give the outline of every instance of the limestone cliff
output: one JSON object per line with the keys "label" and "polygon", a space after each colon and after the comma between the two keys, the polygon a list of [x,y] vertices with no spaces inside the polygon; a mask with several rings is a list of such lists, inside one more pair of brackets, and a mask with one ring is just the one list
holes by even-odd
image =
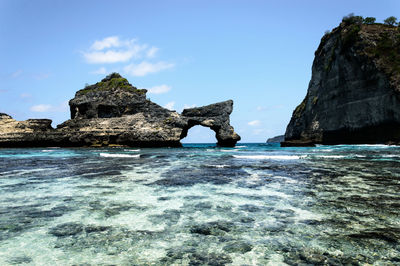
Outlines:
{"label": "limestone cliff", "polygon": [[16,121],[6,114],[0,114],[0,147],[64,146],[108,146],[119,145],[145,147],[180,146],[180,139],[184,138],[191,127],[197,125],[209,127],[216,132],[216,138],[220,146],[234,146],[240,138],[234,131],[229,121],[229,117],[233,109],[233,101],[227,101],[197,108],[186,109],[180,114],[162,107],[146,99],[146,90],[136,88],[117,73],[113,73],[99,82],[76,92],[75,97],[69,102],[71,115],[71,119],[59,125],[54,130],[51,126],[51,120],[46,119],[21,121]]}
{"label": "limestone cliff", "polygon": [[400,32],[398,27],[379,24],[368,25],[350,21],[345,21],[323,37],[316,52],[312,68],[312,76],[305,99],[294,111],[290,122],[287,128],[282,146],[295,146],[319,144],[346,144],[369,143],[400,143]]}

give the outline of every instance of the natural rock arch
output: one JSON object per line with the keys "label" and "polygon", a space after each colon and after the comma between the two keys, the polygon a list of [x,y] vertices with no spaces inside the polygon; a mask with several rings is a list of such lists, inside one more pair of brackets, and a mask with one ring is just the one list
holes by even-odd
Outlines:
{"label": "natural rock arch", "polygon": [[182,113],[182,118],[187,121],[186,125],[183,127],[180,139],[186,137],[189,129],[197,125],[207,127],[214,131],[217,140],[217,144],[221,146],[229,147],[233,147],[240,140],[240,136],[236,133],[235,133],[233,128],[230,124],[230,120],[229,117],[232,112],[233,108],[233,103],[232,99],[227,101],[221,102],[201,107],[196,108],[184,109]]}
{"label": "natural rock arch", "polygon": [[51,120],[45,119],[38,119],[23,121],[17,121],[4,114],[0,114],[0,147],[60,146],[89,146],[93,147],[102,146],[114,146],[159,147],[181,147],[180,140],[186,136],[190,128],[196,125],[208,127],[216,133],[217,142],[219,146],[233,147],[240,138],[234,131],[230,123],[229,116],[233,109],[233,101],[230,100],[202,107],[186,109],[181,114],[167,109],[145,98],[147,90],[134,87],[124,78],[117,73],[113,73],[95,84],[87,86],[83,89],[76,92],[75,97],[69,101],[71,118],[59,125],[55,129],[51,127]]}

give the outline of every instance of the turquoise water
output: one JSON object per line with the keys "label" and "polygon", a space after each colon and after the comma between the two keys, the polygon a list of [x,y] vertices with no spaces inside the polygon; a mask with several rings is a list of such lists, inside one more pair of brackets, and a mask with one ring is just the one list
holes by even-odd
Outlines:
{"label": "turquoise water", "polygon": [[325,264],[330,265],[353,264],[400,265],[400,147],[380,145],[358,145],[322,146],[314,148],[281,148],[277,145],[261,144],[240,144],[234,148],[219,148],[211,144],[187,144],[182,148],[142,149],[117,148],[103,149],[66,149],[56,148],[34,149],[0,149],[0,265],[184,265],[264,265]]}

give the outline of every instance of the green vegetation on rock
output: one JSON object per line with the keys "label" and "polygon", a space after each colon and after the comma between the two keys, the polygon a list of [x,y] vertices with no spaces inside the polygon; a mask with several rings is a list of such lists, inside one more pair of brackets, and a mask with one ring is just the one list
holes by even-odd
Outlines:
{"label": "green vegetation on rock", "polygon": [[144,90],[138,89],[130,84],[127,79],[124,78],[117,73],[112,73],[101,81],[95,84],[87,86],[86,85],[84,89],[78,91],[77,93],[83,95],[84,95],[91,92],[102,91],[121,89],[130,92],[140,94],[145,94],[147,90]]}
{"label": "green vegetation on rock", "polygon": [[[375,24],[382,24],[380,23],[376,23],[376,18],[374,17],[367,17],[363,18],[362,16],[355,16],[354,13],[350,13],[349,15],[343,17],[342,22],[346,24],[346,25],[357,24],[359,25],[364,24],[370,25]],[[391,26],[399,26],[399,23],[397,22],[397,18],[393,16],[390,16],[383,21],[384,24]]]}
{"label": "green vegetation on rock", "polygon": [[369,24],[370,25],[375,23],[376,22],[376,18],[372,17],[367,17],[363,19],[363,23],[365,24]]}
{"label": "green vegetation on rock", "polygon": [[293,113],[293,116],[296,118],[300,118],[303,113],[305,109],[307,98],[307,96],[301,103],[301,104],[297,106]]}
{"label": "green vegetation on rock", "polygon": [[358,24],[353,24],[351,25],[350,25],[347,31],[343,33],[342,38],[342,45],[344,49],[348,48],[349,47],[354,43],[356,42],[359,37],[359,34],[358,34],[361,29],[360,25]]}
{"label": "green vegetation on rock", "polygon": [[355,16],[354,13],[350,13],[349,15],[343,17],[342,22],[343,22],[347,24],[362,24],[363,22],[363,17],[361,16]]}
{"label": "green vegetation on rock", "polygon": [[388,18],[384,20],[384,24],[392,26],[395,26],[397,23],[397,18],[393,16],[392,16],[388,17]]}
{"label": "green vegetation on rock", "polygon": [[367,55],[373,58],[379,58],[379,65],[381,65],[385,71],[387,73],[392,76],[400,76],[400,33],[393,30],[391,31],[385,31],[379,35],[379,38],[375,46],[371,46],[366,49]]}

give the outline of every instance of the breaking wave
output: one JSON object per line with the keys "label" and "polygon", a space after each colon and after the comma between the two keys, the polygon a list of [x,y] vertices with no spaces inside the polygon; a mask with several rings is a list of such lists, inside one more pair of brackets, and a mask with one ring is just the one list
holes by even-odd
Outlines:
{"label": "breaking wave", "polygon": [[139,158],[140,156],[140,154],[116,154],[104,153],[100,153],[100,156],[103,157],[120,158]]}

